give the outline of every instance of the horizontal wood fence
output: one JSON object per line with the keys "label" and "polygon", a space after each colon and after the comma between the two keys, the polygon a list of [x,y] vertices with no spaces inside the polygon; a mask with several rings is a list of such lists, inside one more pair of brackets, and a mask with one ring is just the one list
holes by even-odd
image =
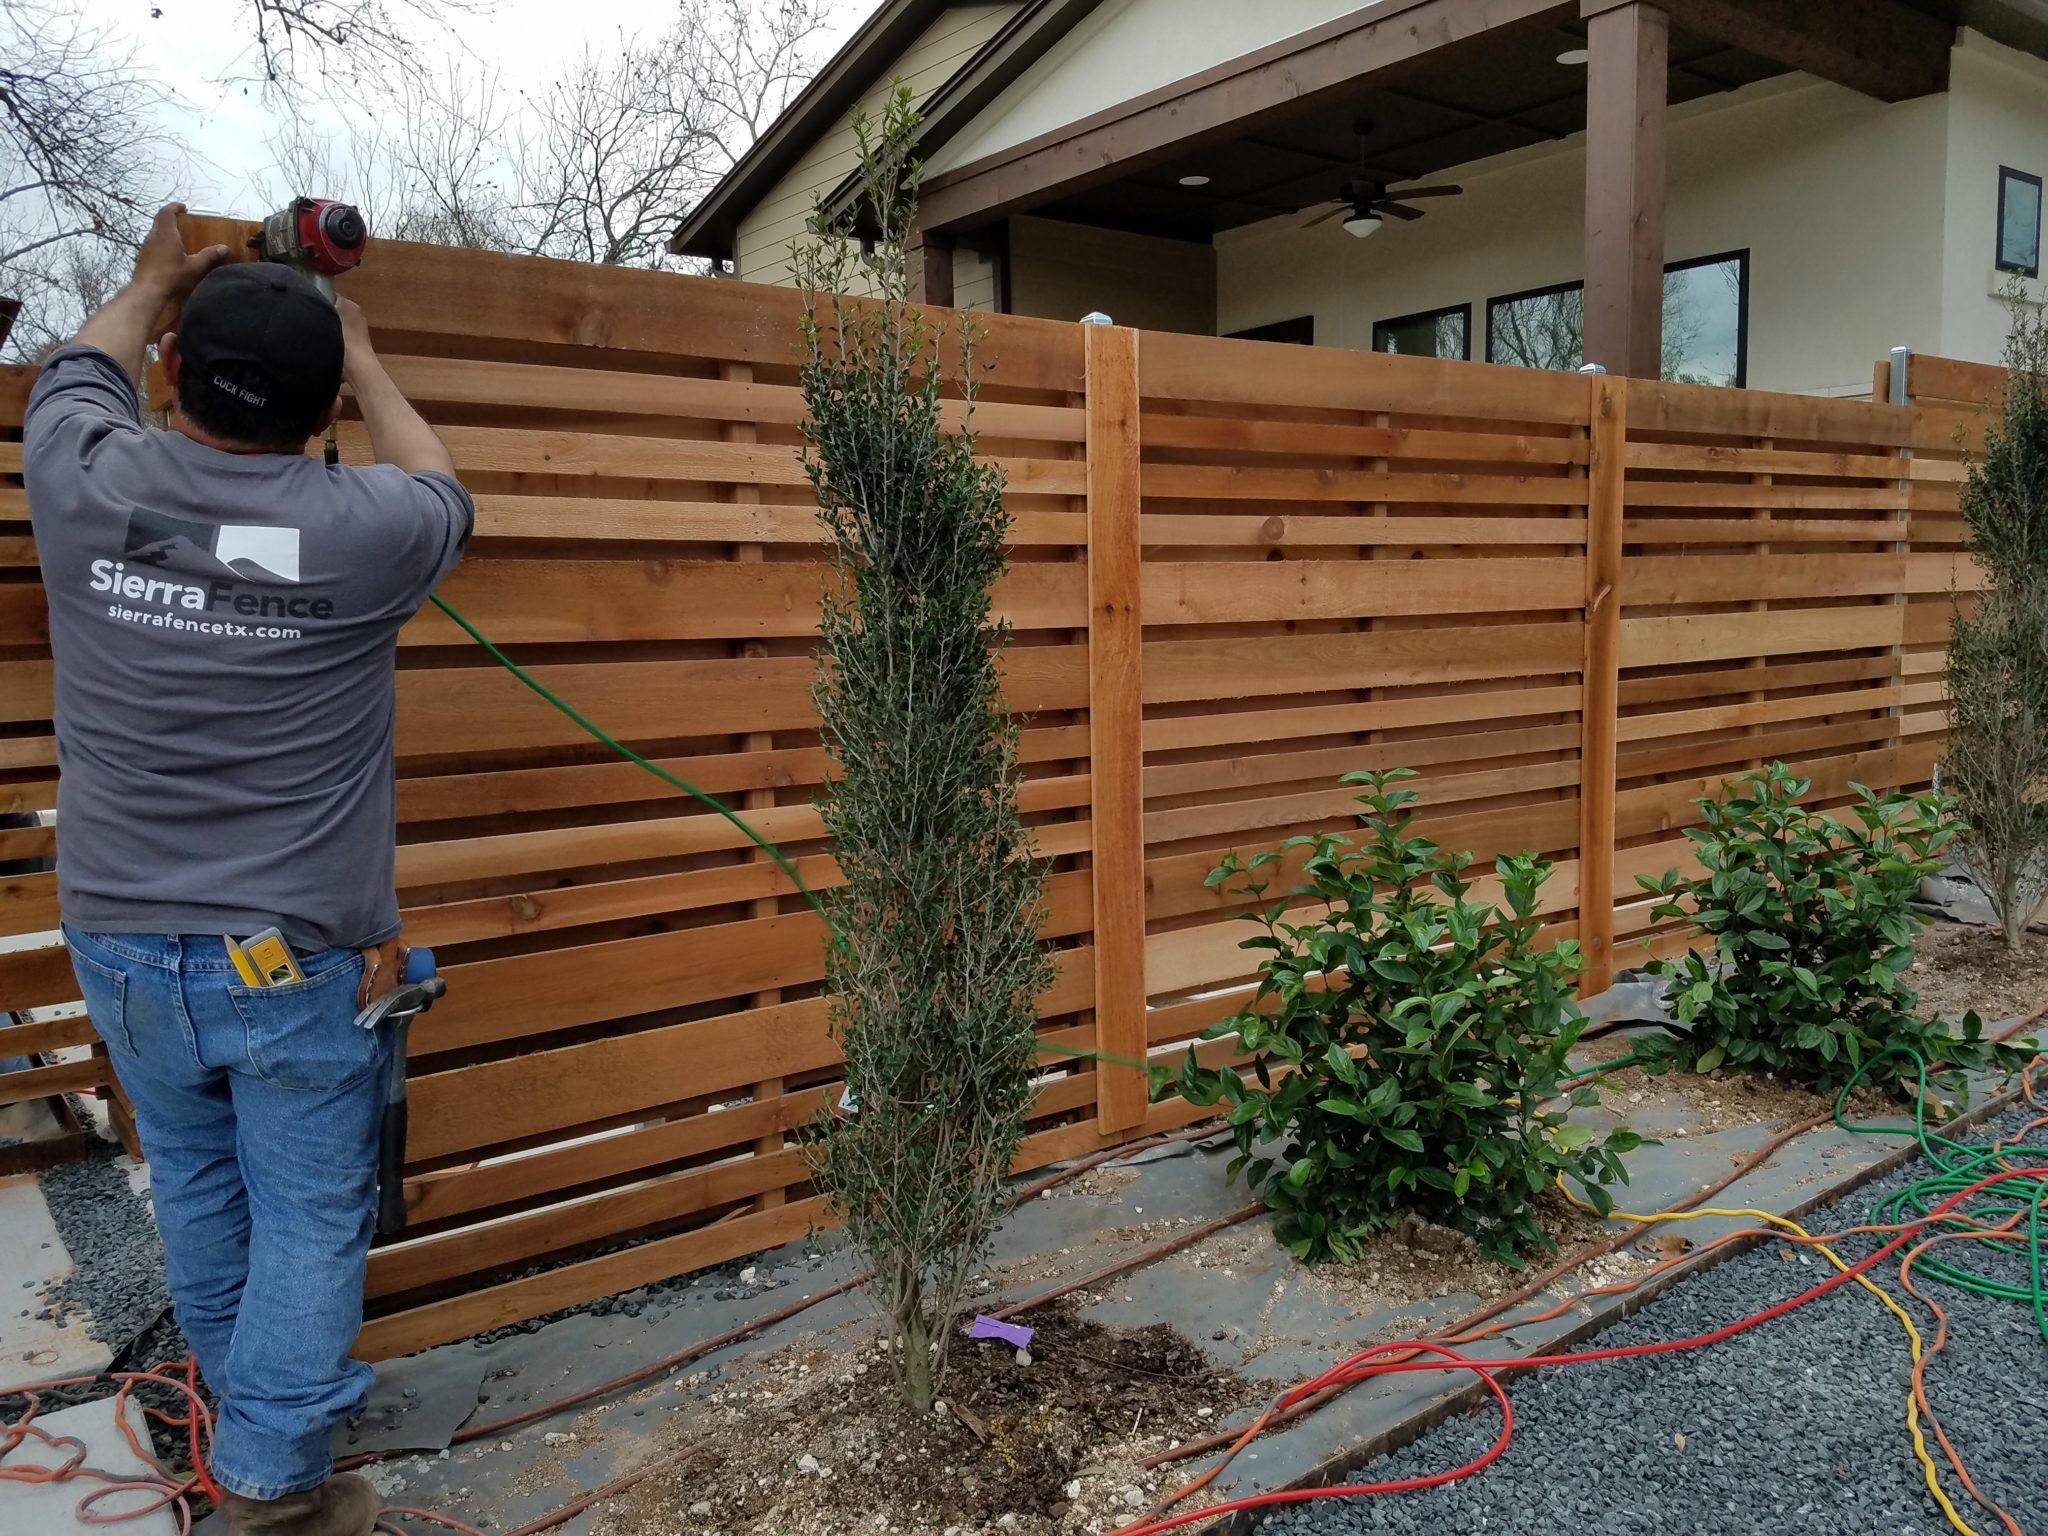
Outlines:
{"label": "horizontal wood fence", "polygon": [[[1580,937],[1598,973],[1685,941],[1652,921],[1632,877],[1683,862],[1692,799],[1744,767],[1783,757],[1837,799],[1850,783],[1923,784],[1941,742],[1941,656],[1952,593],[1974,585],[1955,510],[1962,455],[1981,428],[1984,396],[1904,408],[985,316],[979,450],[1006,470],[1015,547],[996,602],[1013,627],[1004,694],[1023,722],[1026,816],[1051,871],[1044,933],[1059,962],[1040,1025],[1048,1041],[1133,1055],[1185,1042],[1241,1004],[1253,975],[1231,898],[1202,883],[1221,853],[1348,822],[1347,770],[1416,767],[1428,833],[1484,857],[1529,847],[1558,860],[1545,903],[1558,935]],[[407,1237],[373,1252],[362,1354],[384,1357],[570,1305],[796,1238],[826,1219],[792,1138],[838,1090],[821,986],[821,927],[779,869],[726,823],[592,744],[429,609],[399,646],[399,892],[411,939],[438,947],[451,993],[413,1032]],[[796,294],[776,288],[381,242],[343,286],[365,306],[395,377],[442,431],[479,506],[476,542],[443,594],[552,686],[632,746],[734,802],[823,889],[836,877],[814,805],[826,773],[810,699],[818,596],[832,577],[801,465]],[[18,465],[25,369],[0,376],[0,774],[13,810],[55,806],[46,624]],[[1187,1122],[1202,1113],[1177,1100],[1151,1107],[1138,1073],[1047,1056],[1023,1169]],[[29,946],[0,955],[0,1007],[44,1010],[76,999],[56,928],[54,875],[28,872],[0,882],[0,931]],[[99,1058],[0,1077],[0,1102],[106,1082]],[[0,1027],[0,1057],[92,1043],[82,1017]],[[48,855],[53,829],[0,831],[0,858]],[[362,427],[342,424],[344,458],[368,457]]]}

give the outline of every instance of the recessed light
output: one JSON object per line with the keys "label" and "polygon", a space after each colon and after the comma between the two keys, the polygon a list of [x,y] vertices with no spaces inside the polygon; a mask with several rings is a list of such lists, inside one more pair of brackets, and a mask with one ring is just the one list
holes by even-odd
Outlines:
{"label": "recessed light", "polygon": [[1557,62],[1562,65],[1573,66],[1584,66],[1589,63],[1590,55],[1588,50],[1584,48],[1575,48],[1560,53],[1557,57]]}
{"label": "recessed light", "polygon": [[1179,184],[1184,187],[1195,188],[1206,186],[1210,184],[1211,180],[1209,176],[1201,174],[1191,174],[1179,177]]}

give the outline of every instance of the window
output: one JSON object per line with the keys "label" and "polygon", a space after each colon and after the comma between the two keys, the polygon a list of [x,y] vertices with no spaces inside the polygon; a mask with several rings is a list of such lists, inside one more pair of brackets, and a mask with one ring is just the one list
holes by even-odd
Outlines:
{"label": "window", "polygon": [[1314,344],[1314,326],[1313,315],[1293,318],[1228,334],[1230,339],[1239,339],[1307,345]]}
{"label": "window", "polygon": [[[1675,263],[1666,268],[1663,297],[1661,377],[1666,380],[1740,387],[1746,383],[1748,300],[1748,251],[1737,251]],[[1574,371],[1583,363],[1584,291],[1580,282],[1503,296],[1488,301],[1487,361],[1555,371]]]}
{"label": "window", "polygon": [[1486,361],[1494,363],[1557,371],[1574,371],[1583,362],[1584,284],[1573,283],[1490,299],[1487,307],[1488,329]]}
{"label": "window", "polygon": [[1996,267],[2031,278],[2040,276],[2040,234],[2043,184],[2041,178],[2001,166],[1999,188]]}
{"label": "window", "polygon": [[1461,305],[1375,322],[1372,333],[1372,351],[1450,360],[1468,360],[1470,356],[1470,305]]}

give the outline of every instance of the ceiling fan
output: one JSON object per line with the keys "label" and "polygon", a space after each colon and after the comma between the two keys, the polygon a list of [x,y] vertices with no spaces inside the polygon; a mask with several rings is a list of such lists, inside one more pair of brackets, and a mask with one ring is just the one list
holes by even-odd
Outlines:
{"label": "ceiling fan", "polygon": [[1314,227],[1342,215],[1345,231],[1357,238],[1365,238],[1378,231],[1386,214],[1409,222],[1421,218],[1425,210],[1406,206],[1406,200],[1460,195],[1464,189],[1457,185],[1439,185],[1390,189],[1385,183],[1365,177],[1349,180],[1340,192],[1338,201],[1316,217],[1304,220],[1302,228]]}
{"label": "ceiling fan", "polygon": [[[1315,217],[1304,220],[1302,227],[1314,227],[1342,215],[1346,233],[1362,240],[1382,228],[1384,214],[1409,221],[1422,217],[1423,210],[1404,206],[1408,199],[1461,195],[1463,188],[1454,184],[1390,189],[1385,180],[1370,173],[1374,168],[1367,158],[1366,146],[1374,124],[1362,120],[1353,127],[1359,138],[1359,172],[1342,186],[1335,204]],[[1310,205],[1305,213],[1325,205],[1319,203]]]}

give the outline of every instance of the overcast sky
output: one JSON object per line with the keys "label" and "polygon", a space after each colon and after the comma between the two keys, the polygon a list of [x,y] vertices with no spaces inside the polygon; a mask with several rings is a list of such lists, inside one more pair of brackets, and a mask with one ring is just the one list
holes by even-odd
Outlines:
{"label": "overcast sky", "polygon": [[[275,193],[273,156],[266,144],[277,130],[278,114],[256,87],[236,81],[255,72],[247,0],[77,0],[85,15],[112,28],[135,48],[136,62],[176,92],[178,100],[164,116],[167,134],[188,149],[193,161],[190,184],[174,190],[195,208],[247,216],[260,216]],[[624,34],[650,38],[662,32],[674,11],[672,0],[477,0],[479,12],[455,39],[418,28],[422,57],[433,62],[470,56],[502,72],[506,86],[536,85],[578,53],[585,41],[602,48]],[[880,0],[835,0],[833,31],[820,55],[850,33]],[[315,123],[335,123],[333,104],[319,104],[308,112]],[[296,189],[317,196],[321,188]]]}

